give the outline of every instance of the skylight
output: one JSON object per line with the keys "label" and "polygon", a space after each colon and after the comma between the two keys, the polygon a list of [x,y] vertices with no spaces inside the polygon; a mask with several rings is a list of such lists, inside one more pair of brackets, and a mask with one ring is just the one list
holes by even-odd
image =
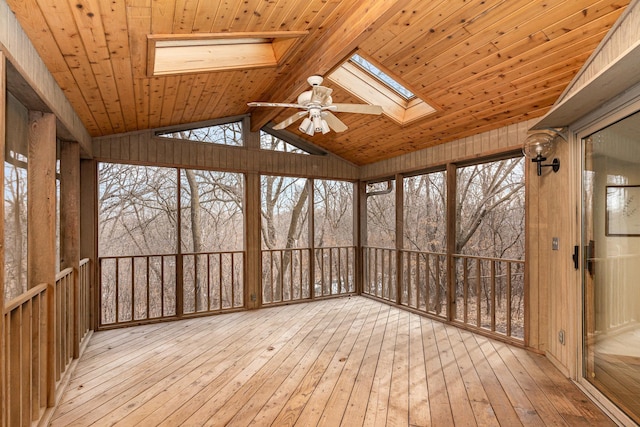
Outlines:
{"label": "skylight", "polygon": [[307,32],[303,31],[278,31],[280,32],[183,34],[148,35],[148,75],[152,76],[208,72],[212,71],[249,69],[278,66],[291,52],[295,46]]}
{"label": "skylight", "polygon": [[351,58],[351,60],[373,76],[381,81],[391,88],[408,101],[416,96],[413,93],[398,82],[361,56],[355,53]]}
{"label": "skylight", "polygon": [[380,105],[383,110],[383,114],[402,126],[425,117],[436,112],[436,109],[417,96],[396,80],[384,72],[370,60],[360,54],[354,54],[328,75],[328,79],[337,84],[361,100],[373,105]]}

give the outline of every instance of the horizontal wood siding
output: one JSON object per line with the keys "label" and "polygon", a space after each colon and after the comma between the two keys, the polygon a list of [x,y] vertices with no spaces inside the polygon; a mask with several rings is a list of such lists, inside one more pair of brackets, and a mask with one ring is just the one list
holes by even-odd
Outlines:
{"label": "horizontal wood siding", "polygon": [[256,148],[239,147],[164,138],[155,136],[152,131],[109,137],[94,138],[93,150],[95,158],[100,161],[121,163],[152,164],[175,167],[219,170],[224,171],[257,172],[263,174],[279,174],[292,176],[354,180],[358,179],[358,167],[331,155],[324,156],[295,154],[263,150]]}
{"label": "horizontal wood siding", "polygon": [[360,172],[360,179],[367,180],[392,176],[397,173],[408,173],[427,169],[446,164],[472,160],[472,159],[517,149],[521,147],[527,135],[527,131],[535,124],[536,120],[529,120],[461,139],[446,143],[361,167]]}

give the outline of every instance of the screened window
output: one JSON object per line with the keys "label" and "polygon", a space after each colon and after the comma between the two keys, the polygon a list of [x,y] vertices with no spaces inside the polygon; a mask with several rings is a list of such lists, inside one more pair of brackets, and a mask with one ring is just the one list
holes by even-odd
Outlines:
{"label": "screened window", "polygon": [[179,130],[157,133],[156,136],[160,137],[186,140],[190,141],[210,143],[232,146],[243,146],[243,134],[241,121],[192,129]]}

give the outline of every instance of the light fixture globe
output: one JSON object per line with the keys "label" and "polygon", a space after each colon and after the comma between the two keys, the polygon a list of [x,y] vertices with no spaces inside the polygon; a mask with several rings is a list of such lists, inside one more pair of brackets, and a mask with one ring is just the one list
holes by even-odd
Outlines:
{"label": "light fixture globe", "polygon": [[538,132],[528,136],[525,140],[522,150],[524,156],[531,159],[531,161],[537,163],[537,175],[542,176],[542,167],[551,167],[554,172],[558,172],[560,165],[560,161],[556,158],[549,164],[541,164],[555,152],[556,135],[544,132]]}
{"label": "light fixture globe", "polygon": [[539,132],[530,135],[526,138],[522,150],[525,157],[532,159],[538,158],[539,156],[543,157],[542,161],[543,161],[554,153],[555,149],[555,136],[545,133]]}

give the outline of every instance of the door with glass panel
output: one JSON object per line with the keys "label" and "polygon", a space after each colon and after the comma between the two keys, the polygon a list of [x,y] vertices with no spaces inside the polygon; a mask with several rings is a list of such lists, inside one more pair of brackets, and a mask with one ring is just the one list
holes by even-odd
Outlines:
{"label": "door with glass panel", "polygon": [[583,272],[583,376],[607,398],[633,419],[640,424],[640,141],[640,112],[615,123],[583,139],[583,246],[586,251]]}

